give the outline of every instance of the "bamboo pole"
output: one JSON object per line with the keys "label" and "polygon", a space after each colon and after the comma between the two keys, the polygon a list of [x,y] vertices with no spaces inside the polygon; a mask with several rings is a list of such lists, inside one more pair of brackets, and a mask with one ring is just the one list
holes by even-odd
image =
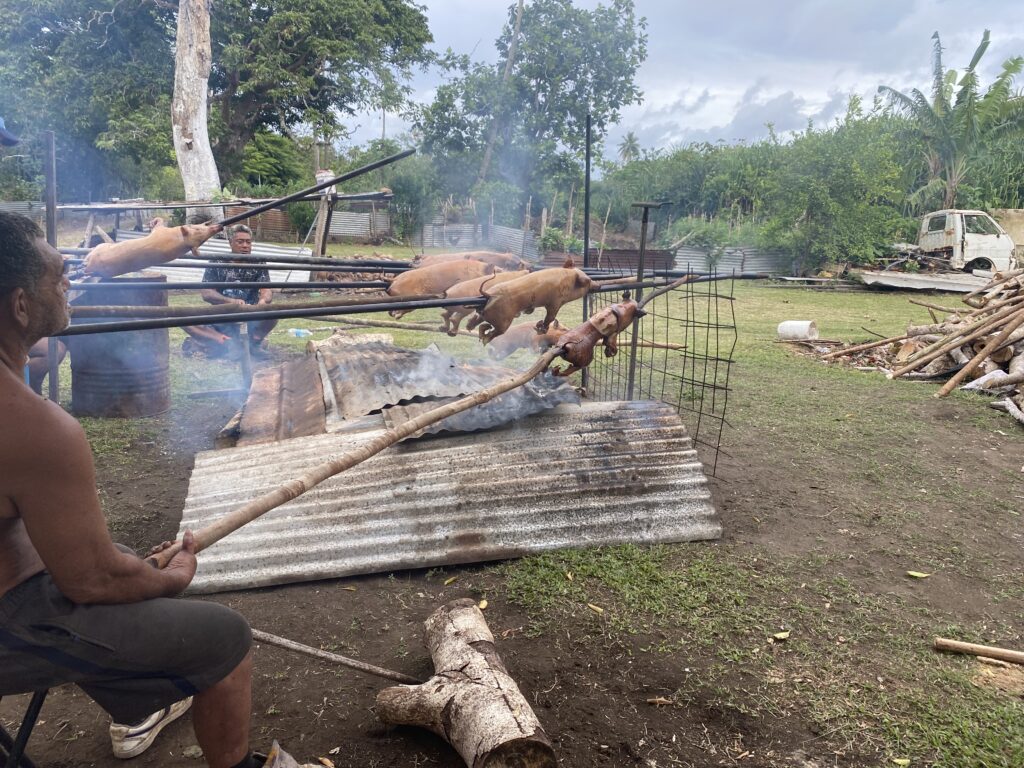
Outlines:
{"label": "bamboo pole", "polygon": [[947,395],[997,349],[1004,343],[1017,328],[1024,324],[1024,310],[1022,310],[1009,322],[997,336],[986,344],[983,349],[979,352],[933,396],[940,398]]}
{"label": "bamboo pole", "polygon": [[936,650],[966,654],[995,659],[1017,664],[1024,664],[1024,652],[990,646],[962,642],[940,637],[935,637],[933,646]]}
{"label": "bamboo pole", "polygon": [[[271,491],[249,502],[194,533],[196,552],[202,551],[226,536],[269,511],[286,503],[315,487],[327,479],[357,465],[424,428],[456,414],[487,402],[500,395],[526,383],[548,368],[552,361],[563,351],[557,344],[543,354],[529,369],[510,379],[498,383],[459,400],[428,411],[386,432],[363,446],[349,451],[336,458],[318,465],[300,477],[288,481]],[[169,547],[149,557],[158,567],[163,569],[181,549],[181,542],[177,541]]]}
{"label": "bamboo pole", "polygon": [[916,353],[908,359],[908,364],[920,362],[925,363],[939,355],[934,354],[938,349],[942,350],[941,354],[946,353],[951,348],[960,346],[989,332],[993,326],[997,325],[1015,313],[1016,307],[1004,308],[992,315],[980,318],[957,330],[955,336],[947,335],[944,341],[931,345]]}
{"label": "bamboo pole", "polygon": [[908,299],[909,303],[943,312],[950,314],[962,314],[964,310],[962,309],[952,309],[935,304],[913,299]]}
{"label": "bamboo pole", "polygon": [[917,353],[908,359],[907,363],[904,367],[893,372],[889,378],[895,378],[917,369],[931,361],[991,332],[1009,317],[1013,315],[1015,310],[1011,309],[992,318],[987,318],[985,324],[976,324],[975,329],[964,335],[965,329],[955,336],[948,335],[938,342],[927,347],[925,351]]}
{"label": "bamboo pole", "polygon": [[863,351],[888,344],[905,340],[911,337],[912,334],[907,333],[896,337],[891,337],[877,341],[865,343],[827,353],[821,359],[830,359]]}

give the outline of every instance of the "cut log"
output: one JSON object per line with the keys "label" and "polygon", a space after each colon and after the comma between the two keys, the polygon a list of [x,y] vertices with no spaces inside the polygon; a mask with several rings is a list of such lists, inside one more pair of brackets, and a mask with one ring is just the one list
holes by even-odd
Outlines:
{"label": "cut log", "polygon": [[986,345],[984,349],[973,357],[971,361],[948,381],[934,396],[938,398],[946,396],[981,363],[988,358],[991,353],[1008,340],[1012,333],[1024,324],[1024,310],[1022,310],[1005,325],[1000,333]]}
{"label": "cut log", "polygon": [[422,685],[389,687],[379,693],[376,700],[377,714],[388,724],[419,726],[440,735],[452,745],[470,768],[553,768],[558,765],[550,741],[532,710],[504,666],[494,646],[494,639],[478,607],[472,599],[459,599],[440,608],[425,621],[427,644],[434,662],[435,675]]}

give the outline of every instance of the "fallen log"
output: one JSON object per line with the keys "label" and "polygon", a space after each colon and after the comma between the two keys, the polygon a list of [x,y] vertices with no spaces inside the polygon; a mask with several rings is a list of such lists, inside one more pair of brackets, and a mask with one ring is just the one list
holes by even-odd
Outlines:
{"label": "fallen log", "polygon": [[426,640],[435,668],[435,675],[422,685],[389,687],[378,693],[376,701],[377,714],[386,723],[397,725],[414,725],[431,731],[449,742],[470,768],[555,768],[557,761],[551,743],[536,716],[505,667],[495,647],[494,638],[473,599],[459,599],[439,608],[425,622]]}
{"label": "fallen log", "polygon": [[999,660],[1017,664],[1024,664],[1024,652],[997,647],[962,642],[936,636],[932,645],[936,650],[966,654]]}

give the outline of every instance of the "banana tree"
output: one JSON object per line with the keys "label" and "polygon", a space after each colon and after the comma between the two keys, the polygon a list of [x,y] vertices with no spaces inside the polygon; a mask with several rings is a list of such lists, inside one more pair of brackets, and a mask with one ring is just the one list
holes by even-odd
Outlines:
{"label": "banana tree", "polygon": [[886,96],[893,109],[907,116],[913,122],[917,136],[923,146],[929,181],[910,196],[909,202],[919,206],[942,195],[943,208],[955,207],[958,188],[967,177],[973,165],[990,141],[1008,132],[1021,130],[1024,125],[1024,98],[1012,90],[1014,78],[1024,67],[1024,57],[1018,56],[1005,60],[1000,74],[982,94],[977,68],[990,43],[990,31],[985,30],[981,41],[963,74],[943,68],[941,43],[938,32],[933,34],[934,45],[932,59],[933,79],[930,98],[916,88],[905,94],[888,86],[879,86],[879,93]]}

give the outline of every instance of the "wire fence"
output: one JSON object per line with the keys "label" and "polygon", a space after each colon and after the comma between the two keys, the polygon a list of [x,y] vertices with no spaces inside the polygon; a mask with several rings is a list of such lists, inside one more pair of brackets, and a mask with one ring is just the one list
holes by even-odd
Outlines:
{"label": "wire fence", "polygon": [[[715,474],[726,417],[730,374],[737,337],[734,307],[734,279],[687,283],[655,299],[645,307],[646,314],[618,338],[619,354],[613,357],[598,354],[589,369],[588,396],[598,400],[660,400],[676,408],[710,473]],[[618,301],[621,296],[595,293],[590,298],[592,314]]]}

